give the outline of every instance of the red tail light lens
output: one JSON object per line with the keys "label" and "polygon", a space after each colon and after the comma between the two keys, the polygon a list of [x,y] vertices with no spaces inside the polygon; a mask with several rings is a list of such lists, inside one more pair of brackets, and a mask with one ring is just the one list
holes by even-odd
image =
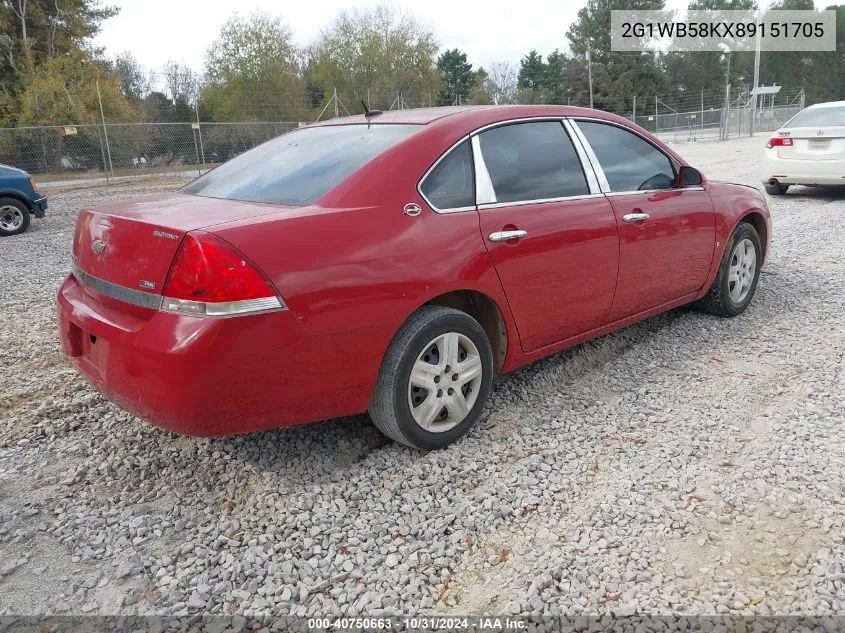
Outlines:
{"label": "red tail light lens", "polygon": [[162,308],[169,310],[198,315],[217,316],[233,315],[284,307],[270,284],[251,264],[222,241],[210,235],[190,232],[184,239],[178,251],[165,286]]}
{"label": "red tail light lens", "polygon": [[766,147],[767,148],[782,146],[793,146],[793,139],[788,137],[773,137],[767,142]]}

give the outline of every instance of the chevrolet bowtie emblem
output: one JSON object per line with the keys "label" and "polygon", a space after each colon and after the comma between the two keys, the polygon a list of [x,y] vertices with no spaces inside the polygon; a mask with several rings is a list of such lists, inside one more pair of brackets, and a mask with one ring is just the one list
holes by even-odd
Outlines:
{"label": "chevrolet bowtie emblem", "polygon": [[94,240],[91,244],[91,250],[96,254],[101,254],[104,250],[106,248],[106,244],[100,240]]}

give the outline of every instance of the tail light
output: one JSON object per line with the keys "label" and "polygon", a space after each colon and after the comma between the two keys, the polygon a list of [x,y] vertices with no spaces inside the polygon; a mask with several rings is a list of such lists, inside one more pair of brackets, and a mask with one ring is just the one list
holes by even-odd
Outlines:
{"label": "tail light", "polygon": [[793,146],[793,139],[788,137],[773,137],[766,143],[766,148],[771,148],[781,146]]}
{"label": "tail light", "polygon": [[232,316],[270,310],[287,309],[267,279],[248,261],[222,241],[210,235],[199,233],[189,233],[185,237],[177,253],[164,288],[162,309],[170,311],[199,316]]}

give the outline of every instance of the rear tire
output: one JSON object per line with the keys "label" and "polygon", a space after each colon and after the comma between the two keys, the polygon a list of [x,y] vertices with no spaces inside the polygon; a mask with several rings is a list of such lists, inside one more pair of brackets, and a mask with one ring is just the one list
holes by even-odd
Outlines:
{"label": "rear tire", "polygon": [[762,251],[760,239],[754,227],[747,223],[740,223],[728,240],[718,272],[708,293],[694,305],[699,309],[721,317],[734,317],[744,312],[754,296],[758,282],[762,260]]}
{"label": "rear tire", "polygon": [[765,183],[764,185],[765,191],[770,195],[784,195],[788,190],[790,185],[777,182],[773,184]]}
{"label": "rear tire", "polygon": [[370,417],[380,431],[397,442],[422,450],[441,449],[466,435],[479,419],[491,389],[493,369],[492,349],[485,332],[479,323],[464,312],[440,306],[423,306],[402,325],[386,352],[369,406]]}
{"label": "rear tire", "polygon": [[0,197],[0,236],[10,236],[22,233],[27,230],[30,223],[30,211],[22,202],[14,198],[6,197]]}

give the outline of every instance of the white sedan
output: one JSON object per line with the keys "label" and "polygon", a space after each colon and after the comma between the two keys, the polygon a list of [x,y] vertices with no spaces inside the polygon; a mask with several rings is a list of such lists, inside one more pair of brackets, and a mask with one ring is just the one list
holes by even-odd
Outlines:
{"label": "white sedan", "polygon": [[763,181],[767,193],[774,195],[783,195],[792,184],[809,185],[845,185],[845,100],[812,105],[800,112],[775,133],[766,146],[763,164]]}

